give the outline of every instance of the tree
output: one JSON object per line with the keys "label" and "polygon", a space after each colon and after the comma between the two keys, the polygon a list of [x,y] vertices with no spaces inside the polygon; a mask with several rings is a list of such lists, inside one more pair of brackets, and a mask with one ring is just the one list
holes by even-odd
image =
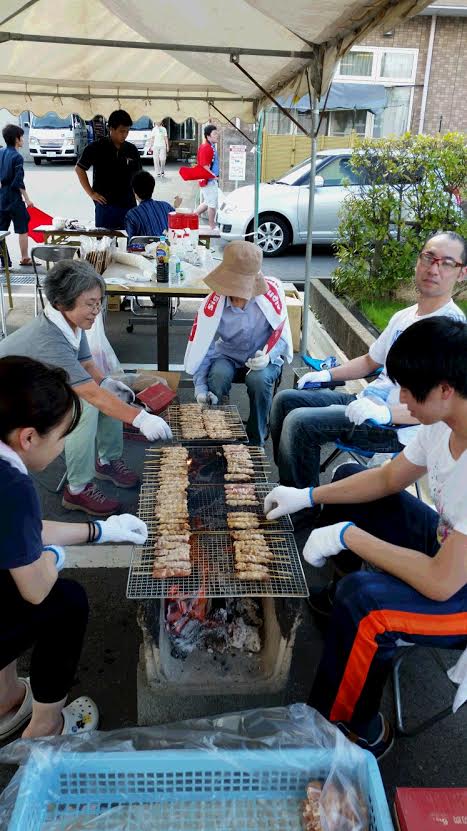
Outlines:
{"label": "tree", "polygon": [[460,207],[461,197],[467,187],[467,145],[464,135],[452,133],[444,136],[410,135],[374,140],[360,140],[355,148],[350,161],[351,167],[360,179],[360,185],[351,188],[341,210],[337,248],[337,254],[340,263],[334,274],[334,286],[338,294],[345,294],[355,301],[395,296],[399,287],[411,283],[416,258],[426,238],[439,230],[453,230],[465,236],[467,232],[467,218]]}

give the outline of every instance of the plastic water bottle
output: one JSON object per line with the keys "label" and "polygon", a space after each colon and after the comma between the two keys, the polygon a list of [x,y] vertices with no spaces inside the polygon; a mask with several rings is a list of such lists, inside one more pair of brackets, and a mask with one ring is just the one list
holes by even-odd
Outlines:
{"label": "plastic water bottle", "polygon": [[169,284],[173,286],[180,285],[181,265],[180,259],[174,251],[171,255],[169,259]]}

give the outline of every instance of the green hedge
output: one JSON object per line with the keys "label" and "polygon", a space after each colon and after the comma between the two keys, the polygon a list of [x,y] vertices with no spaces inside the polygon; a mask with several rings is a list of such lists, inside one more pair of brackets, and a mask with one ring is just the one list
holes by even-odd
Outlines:
{"label": "green hedge", "polygon": [[455,194],[464,193],[467,188],[467,145],[464,135],[452,133],[442,136],[409,135],[376,140],[361,140],[354,149],[350,163],[353,170],[360,178],[361,185],[350,188],[341,210],[337,248],[339,264],[334,273],[334,287],[338,294],[343,294],[355,301],[396,297],[398,288],[411,282],[416,258],[426,238],[437,230],[453,230],[467,236],[467,217],[458,207]]}

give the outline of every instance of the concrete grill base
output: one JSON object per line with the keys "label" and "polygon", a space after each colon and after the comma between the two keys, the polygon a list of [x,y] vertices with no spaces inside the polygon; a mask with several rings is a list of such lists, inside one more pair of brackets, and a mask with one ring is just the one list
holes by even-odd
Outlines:
{"label": "concrete grill base", "polygon": [[289,679],[296,633],[301,620],[301,601],[282,598],[262,598],[264,622],[261,651],[257,653],[238,652],[222,654],[195,650],[183,660],[172,656],[168,637],[165,631],[163,605],[159,600],[140,604],[138,620],[143,635],[138,670],[137,695],[139,724],[158,724],[159,699],[163,697],[166,722],[168,698],[174,702],[169,706],[175,718],[187,718],[258,706],[268,700],[270,705],[281,703],[283,692]]}

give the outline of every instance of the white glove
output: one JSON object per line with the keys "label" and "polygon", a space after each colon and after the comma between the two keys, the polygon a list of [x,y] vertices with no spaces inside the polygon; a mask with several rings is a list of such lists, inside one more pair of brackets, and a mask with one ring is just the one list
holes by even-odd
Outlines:
{"label": "white glove", "polygon": [[312,496],[313,488],[308,487],[301,489],[283,486],[276,486],[270,493],[266,495],[264,502],[264,512],[268,520],[276,519],[287,514],[292,514],[302,509],[313,507],[314,504]]}
{"label": "white glove", "polygon": [[197,403],[201,404],[216,405],[218,404],[218,397],[214,393],[210,392],[204,393],[197,393],[196,398]]}
{"label": "white glove", "polygon": [[138,544],[143,544],[147,541],[148,533],[146,523],[134,515],[128,514],[114,515],[103,521],[94,521],[100,530],[100,536],[94,541],[100,544],[108,542],[132,542]]}
{"label": "white glove", "polygon": [[330,382],[332,379],[331,373],[325,369],[326,370],[308,372],[302,376],[299,380],[297,384],[297,389],[302,389],[306,383],[323,383]]}
{"label": "white glove", "polygon": [[327,557],[334,556],[344,549],[348,548],[344,540],[344,534],[347,528],[355,524],[352,522],[340,522],[329,526],[320,528],[311,532],[303,550],[303,558],[310,564],[316,567],[322,567],[325,563]]}
{"label": "white glove", "polygon": [[172,439],[172,432],[168,424],[160,417],[141,410],[133,421],[133,425],[139,429],[147,439],[153,441],[158,439],[167,440]]}
{"label": "white glove", "polygon": [[357,425],[363,424],[366,420],[371,419],[382,425],[390,423],[392,418],[390,409],[385,404],[380,405],[376,403],[370,398],[365,396],[348,404],[345,410],[345,416],[352,422]]}
{"label": "white glove", "polygon": [[48,545],[43,547],[43,551],[50,551],[54,553],[56,558],[56,566],[58,572],[63,568],[65,564],[66,554],[65,549],[59,546],[55,545]]}
{"label": "white glove", "polygon": [[254,357],[248,359],[245,363],[249,370],[256,371],[265,369],[268,365],[270,361],[270,354],[265,352],[266,347],[262,350],[257,350]]}
{"label": "white glove", "polygon": [[106,376],[101,383],[100,386],[126,403],[132,403],[135,399],[135,394],[132,389],[122,382]]}

